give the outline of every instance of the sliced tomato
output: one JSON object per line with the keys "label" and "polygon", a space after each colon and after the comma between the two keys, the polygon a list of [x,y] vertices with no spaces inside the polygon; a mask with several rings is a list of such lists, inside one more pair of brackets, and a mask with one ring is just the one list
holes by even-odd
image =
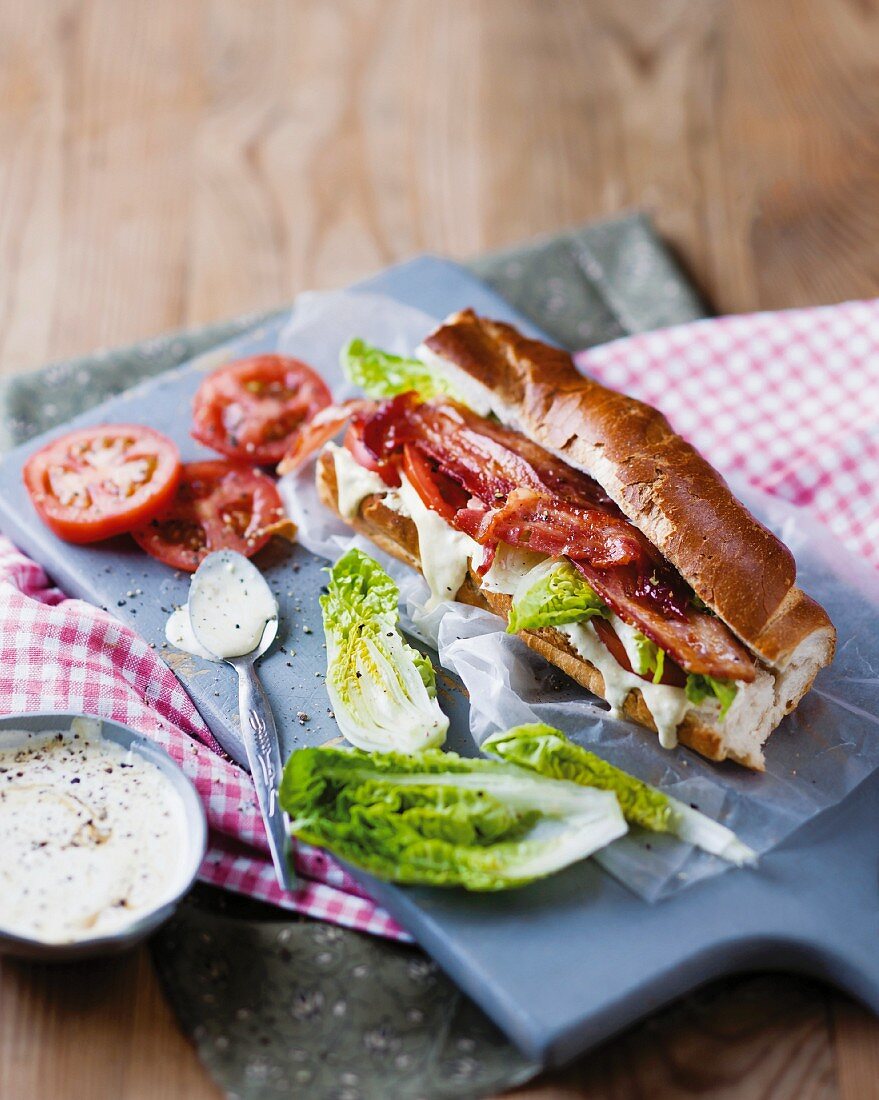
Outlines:
{"label": "sliced tomato", "polygon": [[332,403],[330,391],[320,377],[306,364],[296,359],[268,353],[224,365],[204,379],[195,395],[192,435],[201,443],[232,458],[257,465],[276,465],[293,445],[296,436],[315,414]]}
{"label": "sliced tomato", "polygon": [[250,557],[267,543],[272,534],[265,529],[281,520],[283,513],[282,502],[273,481],[266,475],[256,470],[220,460],[191,463],[184,465],[177,493],[170,505],[132,534],[137,543],[152,556],[176,569],[193,572],[208,554],[218,549],[231,549]]}
{"label": "sliced tomato", "polygon": [[89,543],[124,533],[140,525],[153,516],[173,498],[181,472],[180,456],[175,443],[157,431],[140,425],[121,424],[90,427],[68,433],[49,443],[29,458],[23,470],[24,481],[32,501],[41,518],[56,535],[71,543]]}
{"label": "sliced tomato", "polygon": [[[623,643],[609,622],[598,617],[594,617],[591,621],[597,635],[621,667],[648,682],[652,682],[652,676],[635,673]],[[683,687],[686,683],[686,673],[666,655],[661,683],[665,685]]]}
{"label": "sliced tomato", "polygon": [[418,449],[410,444],[405,444],[403,450],[403,466],[405,474],[426,506],[435,511],[450,523],[454,520],[457,512],[467,507],[469,496],[459,484],[436,468]]}

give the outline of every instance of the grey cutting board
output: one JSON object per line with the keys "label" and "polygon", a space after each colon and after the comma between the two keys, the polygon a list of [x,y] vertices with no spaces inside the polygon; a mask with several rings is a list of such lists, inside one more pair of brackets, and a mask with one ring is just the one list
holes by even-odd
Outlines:
{"label": "grey cutting board", "polygon": [[[675,997],[718,975],[751,968],[784,968],[827,978],[879,1011],[879,777],[875,773],[839,806],[816,818],[763,860],[758,871],[732,872],[696,885],[655,906],[644,903],[588,862],[526,889],[497,895],[392,887],[361,875],[371,891],[528,1055],[552,1065],[565,1061]],[[188,583],[122,540],[89,549],[62,544],[37,521],[21,484],[21,463],[43,440],[36,439],[0,461],[0,526],[23,550],[39,561],[67,592],[106,607],[160,647],[167,609],[184,601]],[[276,544],[257,558],[280,600],[283,624],[276,648],[262,660],[261,673],[277,717],[285,754],[301,744],[318,744],[338,735],[322,684],[325,661],[317,600],[325,563],[297,547]],[[425,257],[387,271],[361,285],[437,315],[469,305],[533,331],[502,299],[454,264]],[[218,361],[215,352],[91,410],[73,424],[128,420],[151,424],[177,439],[187,460],[207,454],[189,438],[190,398],[203,371]],[[238,756],[236,695],[233,670],[163,651],[218,739]],[[440,693],[452,721],[449,747],[470,753],[465,699],[450,680]],[[275,323],[226,347],[221,358],[272,348],[277,329]]]}

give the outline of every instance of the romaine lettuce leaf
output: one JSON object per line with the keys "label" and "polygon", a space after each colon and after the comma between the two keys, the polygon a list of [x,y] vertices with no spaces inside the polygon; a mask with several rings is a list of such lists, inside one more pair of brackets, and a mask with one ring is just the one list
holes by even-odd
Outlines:
{"label": "romaine lettuce leaf", "polygon": [[560,731],[543,723],[523,725],[491,735],[480,747],[486,754],[554,779],[560,779],[615,792],[627,821],[657,832],[672,832],[673,816],[670,800],[666,795],[610,764],[592,752],[571,741]]}
{"label": "romaine lettuce leaf", "polygon": [[328,571],[331,578],[325,595],[320,597],[328,656],[327,687],[337,723],[347,739],[360,748],[414,752],[443,743],[449,723],[436,701],[435,674],[429,660],[406,643],[398,631],[398,587],[376,561],[358,549],[351,549]]}
{"label": "romaine lettuce leaf", "polygon": [[720,712],[719,716],[721,720],[725,717],[737,694],[738,686],[734,681],[721,680],[707,675],[691,674],[687,676],[685,688],[687,699],[695,705],[699,705],[706,698],[713,695],[720,703]]}
{"label": "romaine lettuce leaf", "polygon": [[653,682],[657,684],[661,682],[664,670],[666,652],[639,631],[634,631],[632,636],[634,644],[634,659],[632,663],[634,671],[642,676],[652,675]]}
{"label": "romaine lettuce leaf", "polygon": [[608,763],[594,753],[571,741],[560,731],[543,723],[524,725],[491,735],[482,745],[482,751],[493,757],[548,777],[615,792],[627,821],[655,832],[668,833],[739,866],[756,862],[756,854],[738,839],[733,831],[694,809]]}
{"label": "romaine lettuce leaf", "polygon": [[548,559],[538,564],[524,576],[517,587],[509,613],[507,631],[513,633],[519,631],[584,621],[596,615],[607,618],[610,613],[598,596],[567,559]]}
{"label": "romaine lettuce leaf", "polygon": [[545,778],[497,761],[465,758],[432,748],[411,757],[400,753],[369,753],[325,747],[299,749],[288,759],[280,789],[280,803],[290,817],[290,832],[384,879],[401,883],[464,887],[471,890],[498,890],[523,884],[552,873],[597,851],[627,831],[615,794]]}
{"label": "romaine lettuce leaf", "polygon": [[348,380],[363,390],[369,396],[375,398],[392,397],[405,392],[414,391],[425,400],[445,394],[452,394],[452,388],[444,378],[419,359],[397,356],[370,345],[361,339],[353,338],[342,350],[340,359],[342,368]]}

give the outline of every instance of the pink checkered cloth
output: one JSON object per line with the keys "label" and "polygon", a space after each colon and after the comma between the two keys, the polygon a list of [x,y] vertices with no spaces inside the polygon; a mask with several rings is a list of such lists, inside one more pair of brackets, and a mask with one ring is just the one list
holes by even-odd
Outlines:
{"label": "pink checkered cloth", "polygon": [[[879,567],[879,301],[779,313],[720,318],[624,339],[578,354],[577,362],[586,373],[653,404],[723,472],[742,474],[758,487],[808,509],[852,549]],[[152,737],[178,761],[202,795],[211,828],[210,848],[199,875],[204,881],[352,928],[397,939],[410,938],[329,856],[301,844],[295,849],[299,888],[290,894],[277,887],[250,778],[225,759],[179,682],[146,644],[108,614],[53,589],[41,569],[0,538],[0,711],[7,713],[37,709],[79,711],[115,719]]]}
{"label": "pink checkered cloth", "polygon": [[851,550],[879,567],[879,304],[879,300],[824,307],[712,319],[623,339],[577,354],[578,367],[604,383],[661,408],[679,433],[685,436],[724,474],[741,476],[760,489],[807,509]]}
{"label": "pink checkered cloth", "polygon": [[0,712],[11,713],[42,710],[80,712],[113,719],[136,729],[157,742],[178,762],[196,787],[204,803],[210,828],[209,850],[199,872],[201,880],[340,925],[400,940],[410,939],[393,919],[370,899],[338,864],[319,850],[294,842],[298,889],[289,894],[278,887],[250,777],[226,759],[181,685],[148,645],[109,614],[51,587],[44,571],[0,537]]}

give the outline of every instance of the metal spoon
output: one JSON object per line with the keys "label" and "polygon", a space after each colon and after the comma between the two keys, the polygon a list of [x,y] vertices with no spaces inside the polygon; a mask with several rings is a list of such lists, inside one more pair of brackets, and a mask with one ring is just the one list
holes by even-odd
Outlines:
{"label": "metal spoon", "polygon": [[[283,769],[276,727],[269,703],[254,667],[256,661],[274,641],[278,630],[277,603],[260,572],[244,557],[231,551],[218,551],[204,559],[193,577],[188,604],[190,622],[195,639],[205,650],[230,664],[238,675],[241,734],[265,827],[278,882],[284,889],[293,890],[295,882],[290,859],[290,847],[286,817],[278,802],[278,789]],[[254,597],[237,606],[222,595],[229,591],[230,575],[236,583],[246,584]],[[257,643],[243,653],[235,653],[235,631],[250,645],[256,637]],[[222,629],[228,627],[230,640],[229,645],[219,645]],[[272,617],[264,613],[271,606],[275,607]],[[234,618],[243,619],[249,614],[250,620],[235,623]]]}

